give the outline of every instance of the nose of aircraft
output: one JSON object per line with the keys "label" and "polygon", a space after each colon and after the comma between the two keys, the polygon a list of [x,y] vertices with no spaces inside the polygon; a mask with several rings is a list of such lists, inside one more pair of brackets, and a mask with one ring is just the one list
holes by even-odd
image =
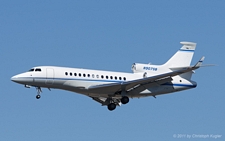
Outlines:
{"label": "nose of aircraft", "polygon": [[18,78],[16,74],[15,76],[11,77],[11,81],[16,82],[18,81]]}
{"label": "nose of aircraft", "polygon": [[12,77],[11,76],[11,81],[21,84],[27,84],[27,85],[33,82],[34,81],[32,77],[31,78],[30,74],[26,73],[20,73],[22,74],[18,74]]}
{"label": "nose of aircraft", "polygon": [[23,74],[20,74],[16,75],[12,77],[11,76],[11,81],[22,84],[26,83],[26,80],[23,76]]}

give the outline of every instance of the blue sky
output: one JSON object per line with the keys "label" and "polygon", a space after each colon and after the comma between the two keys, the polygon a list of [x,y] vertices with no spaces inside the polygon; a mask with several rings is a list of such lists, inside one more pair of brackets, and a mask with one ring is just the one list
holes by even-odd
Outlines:
{"label": "blue sky", "polygon": [[[9,141],[21,140],[26,141],[52,140],[56,141],[67,140],[168,140],[190,140],[186,137],[179,139],[172,136],[177,135],[223,135],[216,140],[224,140],[225,133],[224,90],[224,75],[225,67],[224,63],[225,43],[225,1],[209,1],[205,0],[189,1],[180,0],[162,1],[77,1],[40,0],[36,1],[11,1],[1,0],[0,5],[0,53],[1,65],[0,114],[0,140]],[[9,80],[14,75],[26,71],[34,66],[45,65],[50,65],[109,70],[127,72],[131,72],[131,65],[136,62],[145,63],[161,64],[167,61],[181,46],[179,41],[190,41],[198,43],[192,65],[202,57],[206,55],[205,64],[218,64],[214,67],[207,67],[197,70],[192,79],[199,83],[196,89],[160,96],[155,99],[151,97],[139,99],[132,99],[128,104],[118,108],[111,113],[104,107],[87,97],[75,93],[59,90],[53,90],[43,89],[41,100],[35,100],[36,92],[35,88],[27,89]],[[192,136],[191,140],[201,140]],[[205,140],[215,140],[213,137]]]}

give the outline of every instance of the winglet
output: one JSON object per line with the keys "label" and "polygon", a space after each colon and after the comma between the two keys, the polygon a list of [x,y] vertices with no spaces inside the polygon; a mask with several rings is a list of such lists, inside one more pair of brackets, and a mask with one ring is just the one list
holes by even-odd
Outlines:
{"label": "winglet", "polygon": [[204,55],[194,66],[194,68],[198,68],[201,67],[202,64],[205,58]]}

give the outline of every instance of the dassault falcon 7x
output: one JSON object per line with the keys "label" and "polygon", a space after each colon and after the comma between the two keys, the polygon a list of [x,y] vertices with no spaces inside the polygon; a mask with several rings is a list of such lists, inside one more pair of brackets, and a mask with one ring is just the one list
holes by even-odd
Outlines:
{"label": "dassault falcon 7x", "polygon": [[158,95],[170,93],[189,89],[197,87],[197,82],[191,80],[192,75],[195,70],[201,67],[204,57],[201,58],[195,65],[191,66],[192,57],[193,57],[196,46],[196,43],[190,42],[180,42],[182,46],[166,63],[162,65],[158,65],[135,63],[132,65],[132,69],[133,73],[115,72],[109,71],[105,71],[86,69],[50,66],[39,66],[31,68],[28,72],[22,73],[14,76],[10,79],[15,82],[23,85],[27,88],[34,87],[36,88],[37,92],[36,98],[39,99],[42,91],[41,88],[56,89],[60,89],[82,94],[87,96],[107,107],[110,111],[114,110],[118,106],[128,103],[130,98],[137,98],[151,96],[155,97]]}

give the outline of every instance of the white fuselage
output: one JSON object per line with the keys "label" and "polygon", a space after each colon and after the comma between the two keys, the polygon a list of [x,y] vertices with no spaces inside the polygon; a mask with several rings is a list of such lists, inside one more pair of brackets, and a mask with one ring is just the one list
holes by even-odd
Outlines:
{"label": "white fuselage", "polygon": [[[137,73],[127,73],[119,72],[105,71],[85,69],[71,68],[66,67],[44,66],[38,66],[40,67],[35,67],[30,71],[13,76],[11,79],[16,82],[27,86],[31,86],[49,88],[61,89],[70,91],[83,94],[88,96],[95,97],[108,97],[110,94],[114,97],[121,97],[121,95],[117,95],[114,93],[98,91],[98,92],[90,90],[89,91],[89,87],[94,86],[105,84],[119,83],[123,83],[127,81],[130,81],[143,78],[144,76],[143,72]],[[161,85],[156,85],[153,87],[147,88],[138,94],[134,92],[130,93],[129,97],[137,97],[152,96],[169,93],[196,87],[197,84],[193,81],[189,80],[183,78],[178,75],[171,78],[174,79],[170,83],[166,83]],[[147,77],[154,76],[154,75],[169,72],[171,72],[171,69],[163,70],[158,69],[157,73],[153,71],[147,71]]]}

